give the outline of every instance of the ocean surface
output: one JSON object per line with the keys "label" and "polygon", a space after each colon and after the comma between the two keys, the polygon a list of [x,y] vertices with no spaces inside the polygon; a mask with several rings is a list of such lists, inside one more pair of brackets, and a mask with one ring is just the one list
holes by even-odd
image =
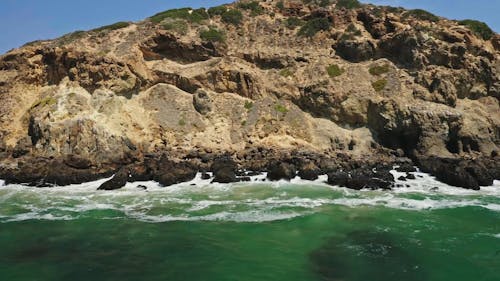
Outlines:
{"label": "ocean surface", "polygon": [[[153,182],[129,183],[123,190],[109,192],[95,190],[104,180],[78,185],[40,189],[0,183],[0,280],[19,281],[94,280],[215,280],[274,280],[413,281],[439,280],[446,281],[500,281],[500,181],[478,192],[447,186],[422,173],[416,173],[417,179],[403,183],[411,186],[398,188],[393,191],[356,191],[326,185],[324,176],[317,181],[265,182],[263,176],[253,177],[252,183],[212,184],[197,177],[194,181],[169,187],[161,187]],[[147,186],[146,191],[137,185]]]}

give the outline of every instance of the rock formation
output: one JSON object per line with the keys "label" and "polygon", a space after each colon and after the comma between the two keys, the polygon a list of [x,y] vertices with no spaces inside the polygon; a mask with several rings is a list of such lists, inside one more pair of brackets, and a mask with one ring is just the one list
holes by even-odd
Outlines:
{"label": "rock formation", "polygon": [[[358,168],[407,163],[408,159],[448,183],[475,189],[500,177],[500,54],[498,34],[485,38],[466,25],[419,11],[359,4],[355,1],[275,1],[258,1],[244,1],[210,9],[181,9],[164,12],[137,23],[121,23],[85,32],[75,32],[54,40],[33,42],[0,56],[0,177],[8,181],[42,185],[75,183],[111,175],[117,171],[116,180],[103,189],[119,188],[127,174],[133,178],[130,166],[140,170],[142,178],[155,179],[166,185],[191,179],[195,170],[210,170],[215,159],[228,154],[240,169],[265,170],[271,165],[280,179],[295,167],[304,177],[315,179],[318,173],[332,173],[332,181],[349,181],[356,188],[365,180],[371,189],[379,185],[387,189],[387,174],[380,179]],[[233,170],[226,165],[214,165],[225,167],[225,174],[219,173],[222,181],[231,181]],[[165,175],[164,171],[175,168],[179,175]],[[348,179],[359,175],[360,179],[354,183]]]}

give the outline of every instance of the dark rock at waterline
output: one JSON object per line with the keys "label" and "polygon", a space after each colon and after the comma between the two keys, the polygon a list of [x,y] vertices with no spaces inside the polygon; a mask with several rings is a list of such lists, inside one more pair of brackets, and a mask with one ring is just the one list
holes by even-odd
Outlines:
{"label": "dark rock at waterline", "polygon": [[214,175],[213,182],[224,183],[228,183],[237,182],[238,180],[237,175],[236,177],[237,166],[236,162],[228,155],[224,155],[215,159],[212,165],[211,169]]}
{"label": "dark rock at waterline", "polygon": [[407,173],[407,174],[406,178],[410,180],[415,180],[416,179],[415,175],[411,173]]}
{"label": "dark rock at waterline", "polygon": [[166,157],[162,157],[158,165],[157,170],[154,171],[154,179],[162,185],[165,186],[169,186],[175,184],[189,181],[195,178],[198,170],[190,164],[186,162],[175,162],[170,160]]}
{"label": "dark rock at waterline", "polygon": [[275,181],[283,179],[288,180],[289,180],[293,179],[296,175],[297,171],[294,165],[286,162],[274,162],[269,165],[268,170],[267,179]]}
{"label": "dark rock at waterline", "polygon": [[30,158],[29,161],[25,161],[19,162],[17,166],[0,166],[0,178],[4,179],[7,184],[24,184],[30,186],[42,187],[59,186],[63,186],[67,185],[93,181],[111,175],[111,171],[104,169],[100,170],[94,169],[78,169],[68,166],[62,161],[57,159],[37,158]]}
{"label": "dark rock at waterline", "polygon": [[208,173],[204,172],[201,174],[201,178],[204,180],[207,180],[211,178],[211,177]]}
{"label": "dark rock at waterline", "polygon": [[373,171],[369,169],[359,169],[349,172],[341,171],[333,172],[328,174],[328,183],[332,185],[336,185],[343,186],[348,188],[357,190],[366,189],[390,189],[394,182],[394,178],[392,174],[387,170]]}
{"label": "dark rock at waterline", "polygon": [[147,186],[143,185],[140,185],[136,186],[136,188],[143,189],[143,190],[147,190]]}
{"label": "dark rock at waterline", "polygon": [[397,179],[401,181],[405,181],[408,179],[404,176],[401,176]]}
{"label": "dark rock at waterline", "polygon": [[311,180],[312,181],[318,179],[320,172],[319,168],[313,163],[310,162],[303,165],[299,168],[298,175],[301,179],[307,180]]}
{"label": "dark rock at waterline", "polygon": [[468,189],[479,190],[481,186],[487,186],[492,185],[495,178],[495,170],[498,168],[496,164],[489,159],[477,159],[471,160],[463,159],[447,158],[430,157],[419,159],[419,164],[422,171],[432,174],[439,180],[447,184]]}
{"label": "dark rock at waterline", "polygon": [[405,164],[401,164],[397,169],[396,167],[396,171],[401,172],[407,172],[405,173],[414,172],[418,171],[416,169],[413,165],[407,163],[403,163]]}
{"label": "dark rock at waterline", "polygon": [[111,179],[105,182],[98,187],[98,190],[116,190],[121,188],[125,186],[129,178],[130,173],[128,168],[126,167],[121,167],[117,172]]}

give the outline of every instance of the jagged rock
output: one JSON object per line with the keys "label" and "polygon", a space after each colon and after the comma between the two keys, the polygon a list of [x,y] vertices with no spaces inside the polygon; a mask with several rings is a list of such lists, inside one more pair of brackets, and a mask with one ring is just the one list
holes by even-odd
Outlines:
{"label": "jagged rock", "polygon": [[120,189],[125,186],[127,182],[129,179],[129,175],[130,173],[128,168],[126,167],[121,167],[117,172],[111,179],[105,182],[98,187],[98,190],[113,190]]}
{"label": "jagged rock", "polygon": [[371,59],[375,57],[376,51],[375,47],[373,43],[369,41],[347,40],[340,40],[335,47],[336,52],[340,57],[351,62],[358,62],[365,61]]}
{"label": "jagged rock", "polygon": [[[291,178],[296,167],[303,178],[316,178],[315,168],[302,168],[309,161],[326,173],[342,169],[360,176],[361,180],[349,182],[355,188],[385,186],[363,171],[375,163],[400,164],[398,157],[406,156],[416,160],[434,155],[439,158],[483,159],[480,166],[467,161],[448,174],[465,172],[480,185],[487,184],[500,173],[494,159],[500,150],[500,71],[498,33],[490,40],[484,40],[468,28],[453,21],[423,19],[409,15],[405,9],[365,5],[349,10],[333,6],[319,7],[316,0],[306,4],[285,1],[282,8],[275,6],[277,0],[262,4],[262,15],[253,16],[245,12],[237,29],[216,16],[196,23],[186,21],[188,32],[166,28],[168,24],[147,20],[130,24],[123,28],[73,33],[57,39],[34,42],[0,56],[0,143],[0,169],[11,181],[42,185],[73,183],[105,176],[119,167],[130,167],[130,181],[155,179],[166,185],[189,180],[197,170],[209,170],[215,158],[226,153],[234,156],[237,167],[264,172],[267,168],[279,178]],[[291,15],[309,23],[321,21],[320,31],[308,30],[306,39],[302,34],[304,30],[287,19]],[[225,32],[220,38],[209,39],[196,32],[204,24]],[[234,176],[229,166],[219,177],[224,181],[233,181],[246,175]],[[287,159],[288,167],[271,164],[278,159]]]}
{"label": "jagged rock", "polygon": [[[486,171],[474,165],[472,167],[459,159],[446,158],[428,157],[430,158],[419,159],[419,166],[422,171],[432,174],[439,180],[450,185],[476,190],[481,189],[478,180],[481,176],[488,178],[492,177],[485,175]],[[481,179],[483,184],[489,185],[493,184],[493,180],[484,183]],[[474,169],[477,174],[470,173]]]}
{"label": "jagged rock", "polygon": [[310,163],[305,164],[300,167],[298,171],[298,175],[301,179],[308,180],[313,180],[311,181],[318,179],[318,177],[320,173],[320,169],[313,163],[309,162]]}
{"label": "jagged rock", "polygon": [[408,173],[411,172],[415,172],[418,170],[412,165],[407,163],[403,163],[405,164],[401,164],[398,168],[397,166],[396,171],[400,172],[404,172]]}
{"label": "jagged rock", "polygon": [[164,156],[160,160],[158,164],[157,168],[153,173],[154,179],[164,186],[169,186],[171,185],[189,181],[195,178],[197,171],[193,166],[185,162],[175,162],[171,160]]}
{"label": "jagged rock", "polygon": [[230,156],[226,155],[227,156],[222,156],[214,160],[214,162],[211,169],[214,173],[214,177],[213,182],[226,183],[237,182],[238,180],[236,176],[237,165],[234,161]]}
{"label": "jagged rock", "polygon": [[374,171],[366,169],[356,169],[351,172],[347,172],[341,171],[333,172],[328,174],[328,184],[335,185],[344,186],[348,188],[357,190],[366,189],[391,189],[391,187],[394,182],[394,178],[388,170]]}
{"label": "jagged rock", "polygon": [[291,164],[284,162],[274,162],[269,165],[268,170],[267,178],[270,180],[275,181],[284,179],[286,180],[290,180],[294,178],[295,178],[297,172],[295,166]]}

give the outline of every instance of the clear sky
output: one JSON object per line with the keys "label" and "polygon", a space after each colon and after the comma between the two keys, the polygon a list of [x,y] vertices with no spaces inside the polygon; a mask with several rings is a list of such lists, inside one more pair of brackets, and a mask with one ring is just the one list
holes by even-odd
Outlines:
{"label": "clear sky", "polygon": [[[157,12],[177,7],[208,7],[230,2],[225,0],[100,0],[0,0],[0,54],[33,40],[54,38],[76,30],[86,30],[120,21],[135,21],[143,19]],[[428,10],[438,15],[456,19],[472,18],[487,22],[497,33],[500,29],[500,0],[362,0],[362,2],[405,7],[410,8],[420,8]]]}

